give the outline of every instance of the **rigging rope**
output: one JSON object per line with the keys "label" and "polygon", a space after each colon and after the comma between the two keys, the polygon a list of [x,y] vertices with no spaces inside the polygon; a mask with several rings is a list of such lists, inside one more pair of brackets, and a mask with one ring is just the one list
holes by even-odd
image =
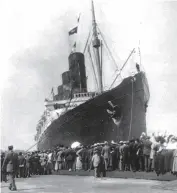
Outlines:
{"label": "rigging rope", "polygon": [[130,140],[131,133],[132,127],[132,123],[133,109],[134,95],[134,76],[132,79],[132,92],[131,96],[132,94],[131,101],[131,105],[130,118],[130,124],[129,131],[128,140]]}
{"label": "rigging rope", "polygon": [[[86,42],[83,53],[84,54],[86,50],[90,37],[92,30],[92,28],[91,28]],[[93,37],[93,34],[92,35]]]}
{"label": "rigging rope", "polygon": [[106,42],[103,34],[99,28],[98,29],[98,30],[101,36],[108,51],[111,57],[111,58],[113,61],[116,68],[116,72],[119,68],[118,65],[115,60]]}
{"label": "rigging rope", "polygon": [[[141,54],[140,47],[138,47],[138,49],[140,60],[140,67],[142,65],[141,58]],[[140,43],[139,42],[139,44],[140,44]]]}
{"label": "rigging rope", "polygon": [[31,149],[36,146],[38,142],[37,142],[28,149],[25,151],[27,152]]}
{"label": "rigging rope", "polygon": [[94,74],[96,85],[98,90],[98,84],[96,74],[94,67],[94,66],[91,54],[90,50],[90,46],[88,46],[88,51],[90,60]]}
{"label": "rigging rope", "polygon": [[135,48],[131,51],[131,53],[130,54],[124,63],[120,70],[120,71],[115,78],[109,89],[111,89],[117,79],[121,73],[121,72],[127,63],[129,59],[134,52]]}

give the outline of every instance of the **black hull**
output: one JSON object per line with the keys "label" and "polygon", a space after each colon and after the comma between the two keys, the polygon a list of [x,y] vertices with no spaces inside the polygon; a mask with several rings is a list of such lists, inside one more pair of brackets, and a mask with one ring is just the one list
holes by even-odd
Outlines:
{"label": "black hull", "polygon": [[[149,90],[148,85],[145,74],[142,72],[136,74],[132,84],[132,77],[125,78],[122,83],[116,87],[98,96],[75,108],[69,111],[54,121],[52,123],[46,130],[45,132],[40,138],[37,145],[39,150],[43,150],[50,149],[55,146],[61,144],[66,146],[70,146],[73,142],[78,141],[83,144],[92,144],[94,143],[113,140],[117,142],[119,140],[128,140],[128,138],[136,137],[140,136],[142,132],[146,132],[146,106],[148,102],[149,98]],[[121,106],[122,116],[121,122],[119,126],[116,125],[108,114],[107,109],[109,106],[108,101],[112,101],[113,104]],[[133,99],[132,96],[132,87],[133,89]]]}

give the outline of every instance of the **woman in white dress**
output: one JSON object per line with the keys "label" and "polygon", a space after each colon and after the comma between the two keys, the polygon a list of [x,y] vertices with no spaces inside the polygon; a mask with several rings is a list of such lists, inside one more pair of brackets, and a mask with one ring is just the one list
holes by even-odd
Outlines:
{"label": "woman in white dress", "polygon": [[150,156],[150,164],[149,168],[152,172],[154,169],[154,162],[155,156],[156,150],[155,152],[156,147],[160,144],[156,141],[155,137],[154,133],[153,133],[150,140],[152,142]]}
{"label": "woman in white dress", "polygon": [[47,168],[48,174],[52,174],[53,165],[52,164],[52,153],[50,150],[48,153],[48,157]]}
{"label": "woman in white dress", "polygon": [[42,154],[40,158],[40,161],[42,170],[41,173],[43,175],[48,173],[46,173],[47,171],[47,162],[48,158],[47,154],[43,153]]}
{"label": "woman in white dress", "polygon": [[77,151],[76,154],[77,158],[76,159],[76,170],[82,170],[82,161],[80,153],[82,150],[83,149],[81,149]]}

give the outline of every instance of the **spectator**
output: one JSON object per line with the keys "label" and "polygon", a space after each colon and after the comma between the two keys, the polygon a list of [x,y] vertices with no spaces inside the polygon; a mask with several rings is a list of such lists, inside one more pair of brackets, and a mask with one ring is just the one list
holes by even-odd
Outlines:
{"label": "spectator", "polygon": [[145,163],[145,171],[148,172],[150,171],[150,157],[151,149],[152,141],[151,143],[150,138],[148,135],[144,141],[143,139],[144,149],[143,147],[143,152]]}
{"label": "spectator", "polygon": [[102,150],[102,154],[104,158],[105,164],[106,171],[108,169],[108,165],[110,160],[110,154],[111,150],[110,152],[110,146],[109,146],[107,141],[105,141],[105,143],[103,144],[105,144]]}
{"label": "spectator", "polygon": [[20,152],[18,157],[19,165],[19,174],[20,178],[24,178],[26,176],[24,174],[26,161],[24,155],[23,157],[22,152]]}
{"label": "spectator", "polygon": [[4,161],[2,167],[3,172],[6,172],[9,177],[10,185],[9,183],[9,188],[12,192],[13,191],[17,190],[15,182],[15,174],[18,169],[18,156],[13,150],[13,146],[9,146],[8,149],[8,151],[4,159]]}

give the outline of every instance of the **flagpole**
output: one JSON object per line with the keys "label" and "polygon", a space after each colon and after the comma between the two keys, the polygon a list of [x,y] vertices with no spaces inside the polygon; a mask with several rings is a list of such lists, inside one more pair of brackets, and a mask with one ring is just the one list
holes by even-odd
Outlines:
{"label": "flagpole", "polygon": [[142,63],[141,54],[141,50],[140,49],[141,45],[141,41],[142,27],[142,22],[140,20],[140,24],[139,37],[139,41],[138,50],[139,54],[138,52],[140,60],[139,63],[140,61],[140,67]]}
{"label": "flagpole", "polygon": [[68,36],[69,48],[69,56],[71,53],[71,42],[69,36],[68,34]]}
{"label": "flagpole", "polygon": [[[80,12],[77,20],[77,28],[76,41],[74,42],[78,42],[78,33],[79,25],[80,17],[81,13]],[[77,51],[77,47],[76,44],[74,50],[75,48],[75,53]]]}
{"label": "flagpole", "polygon": [[78,30],[80,18],[81,13],[80,15],[79,13],[79,17],[77,19],[77,23],[76,27],[72,28],[69,32],[69,36],[74,35],[76,32],[74,44],[73,42],[71,46],[71,42],[69,37],[68,37],[71,50],[70,53],[76,52],[76,44],[78,37]]}

